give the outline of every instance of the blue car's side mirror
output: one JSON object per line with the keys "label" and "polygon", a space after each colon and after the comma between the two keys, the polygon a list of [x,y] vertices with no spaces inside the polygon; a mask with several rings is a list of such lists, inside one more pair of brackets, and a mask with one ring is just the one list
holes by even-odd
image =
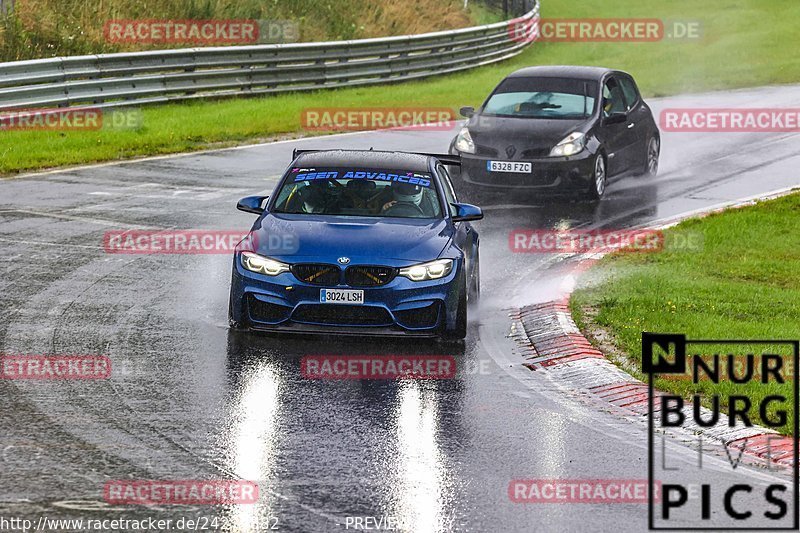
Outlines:
{"label": "blue car's side mirror", "polygon": [[454,222],[474,221],[483,219],[484,215],[479,207],[470,204],[462,203],[453,203],[452,205],[455,209],[455,213],[452,218]]}
{"label": "blue car's side mirror", "polygon": [[249,196],[239,200],[237,206],[238,210],[259,215],[263,213],[265,210],[262,206],[265,200],[267,200],[270,196]]}

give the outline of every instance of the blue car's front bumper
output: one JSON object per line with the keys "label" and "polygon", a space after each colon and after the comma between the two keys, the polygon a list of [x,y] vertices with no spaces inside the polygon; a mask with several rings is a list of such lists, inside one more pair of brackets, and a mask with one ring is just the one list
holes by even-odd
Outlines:
{"label": "blue car's front bumper", "polygon": [[[444,329],[450,330],[455,327],[459,299],[463,290],[463,261],[455,260],[453,271],[447,276],[439,280],[417,282],[398,276],[385,285],[377,287],[352,287],[345,285],[318,285],[302,282],[289,272],[274,276],[253,273],[243,268],[236,253],[234,261],[231,291],[230,314],[232,322],[249,329],[273,331],[367,335],[401,335],[436,336]],[[354,289],[364,290],[364,305],[320,304],[320,291],[325,288]]]}

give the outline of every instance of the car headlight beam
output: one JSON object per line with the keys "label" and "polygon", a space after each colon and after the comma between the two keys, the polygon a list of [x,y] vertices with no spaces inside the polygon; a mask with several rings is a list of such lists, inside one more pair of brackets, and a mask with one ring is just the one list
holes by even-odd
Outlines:
{"label": "car headlight beam", "polygon": [[271,276],[276,276],[290,270],[289,265],[251,252],[242,252],[241,257],[242,266],[246,269],[250,271]]}
{"label": "car headlight beam", "polygon": [[469,131],[467,127],[463,127],[460,131],[456,139],[455,147],[458,151],[464,153],[472,154],[476,153],[476,148]]}
{"label": "car headlight beam", "polygon": [[439,279],[447,276],[453,269],[453,259],[441,259],[435,261],[411,266],[399,269],[399,275],[407,278],[413,281],[423,281]]}
{"label": "car headlight beam", "polygon": [[571,156],[580,153],[585,147],[586,139],[584,133],[578,132],[573,132],[558,143],[551,151],[549,155],[553,157]]}

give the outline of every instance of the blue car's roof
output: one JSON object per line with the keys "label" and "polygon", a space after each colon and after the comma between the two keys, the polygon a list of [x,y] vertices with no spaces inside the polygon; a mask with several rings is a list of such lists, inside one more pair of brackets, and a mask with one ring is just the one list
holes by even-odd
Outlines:
{"label": "blue car's roof", "polygon": [[345,167],[396,170],[405,170],[415,172],[429,172],[430,168],[429,164],[430,156],[410,153],[382,151],[348,150],[328,150],[330,151],[309,152],[303,153],[298,156],[296,163],[306,166],[325,167]]}

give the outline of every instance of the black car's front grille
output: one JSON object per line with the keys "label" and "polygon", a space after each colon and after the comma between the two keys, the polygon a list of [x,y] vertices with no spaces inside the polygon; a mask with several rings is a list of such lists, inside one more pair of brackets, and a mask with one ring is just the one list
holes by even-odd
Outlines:
{"label": "black car's front grille", "polygon": [[346,283],[351,286],[358,287],[371,287],[384,285],[392,281],[397,276],[397,270],[393,268],[384,266],[359,266],[349,267],[345,272]]}
{"label": "black car's front grille", "polygon": [[521,157],[523,160],[527,159],[531,159],[544,157],[548,157],[550,152],[550,148],[536,148],[534,149],[530,149],[523,151]]}
{"label": "black car's front grille", "polygon": [[292,316],[292,321],[315,324],[350,326],[387,326],[393,324],[391,316],[384,308],[375,306],[324,304],[304,304],[297,307]]}
{"label": "black car's front grille", "polygon": [[329,264],[297,264],[292,266],[291,270],[295,277],[304,282],[319,285],[338,285],[341,280],[341,271],[338,266]]}
{"label": "black car's front grille", "polygon": [[491,157],[495,157],[499,154],[497,150],[489,147],[477,144],[476,147],[476,154],[474,154],[478,156]]}
{"label": "black car's front grille", "polygon": [[249,295],[247,300],[250,317],[253,321],[271,323],[277,323],[287,319],[291,311],[290,307],[264,302],[252,295]]}
{"label": "black car's front grille", "polygon": [[437,325],[439,318],[439,313],[441,306],[441,302],[437,302],[422,308],[399,311],[394,311],[398,321],[402,326],[413,329],[422,328],[432,328]]}

